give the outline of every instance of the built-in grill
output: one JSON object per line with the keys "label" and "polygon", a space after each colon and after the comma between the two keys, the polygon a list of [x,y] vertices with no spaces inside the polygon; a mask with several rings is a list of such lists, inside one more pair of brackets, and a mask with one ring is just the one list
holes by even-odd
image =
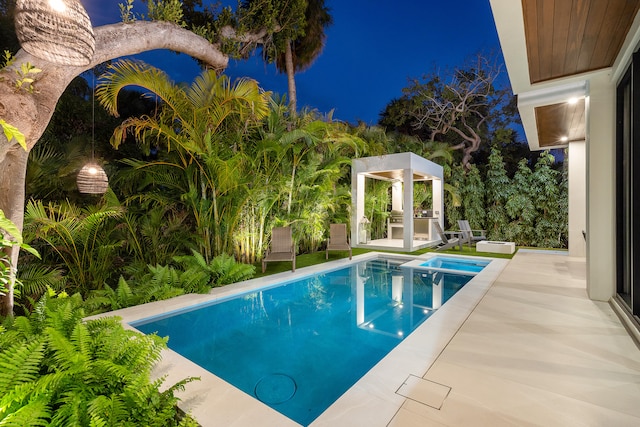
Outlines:
{"label": "built-in grill", "polygon": [[390,216],[389,219],[390,223],[402,223],[403,221],[403,211],[393,210],[390,212]]}

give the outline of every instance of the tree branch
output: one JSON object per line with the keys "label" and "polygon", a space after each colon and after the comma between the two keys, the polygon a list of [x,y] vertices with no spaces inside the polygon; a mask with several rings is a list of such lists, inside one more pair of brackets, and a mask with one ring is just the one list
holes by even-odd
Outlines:
{"label": "tree branch", "polygon": [[96,52],[92,61],[86,69],[92,68],[96,65],[111,59],[157,49],[167,49],[187,54],[204,62],[216,70],[220,71],[225,69],[228,64],[228,56],[221,52],[218,45],[212,44],[202,37],[173,23],[157,21],[137,21],[133,23],[121,23],[102,26],[95,29],[96,41]]}

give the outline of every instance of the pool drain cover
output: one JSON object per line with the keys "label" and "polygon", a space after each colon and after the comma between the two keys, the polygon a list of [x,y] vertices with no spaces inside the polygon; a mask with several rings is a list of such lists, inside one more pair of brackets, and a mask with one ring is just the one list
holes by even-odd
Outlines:
{"label": "pool drain cover", "polygon": [[297,386],[293,378],[285,374],[275,373],[262,377],[256,384],[254,391],[255,396],[261,401],[267,404],[277,404],[285,402],[291,399],[296,392]]}

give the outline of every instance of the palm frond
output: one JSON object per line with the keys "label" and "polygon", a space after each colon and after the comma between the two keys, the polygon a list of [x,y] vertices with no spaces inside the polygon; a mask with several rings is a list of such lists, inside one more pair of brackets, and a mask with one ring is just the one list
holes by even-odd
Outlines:
{"label": "palm frond", "polygon": [[165,72],[142,62],[129,60],[123,60],[115,63],[110,66],[106,73],[102,75],[97,86],[96,95],[101,105],[113,115],[117,116],[117,98],[121,89],[130,85],[142,87],[152,92],[175,111],[181,111],[185,103],[184,97],[181,95],[182,91],[171,81]]}
{"label": "palm frond", "polygon": [[38,298],[50,288],[56,290],[61,290],[64,288],[65,280],[62,269],[54,268],[33,263],[21,263],[18,267],[17,277],[19,278],[23,286],[21,293]]}

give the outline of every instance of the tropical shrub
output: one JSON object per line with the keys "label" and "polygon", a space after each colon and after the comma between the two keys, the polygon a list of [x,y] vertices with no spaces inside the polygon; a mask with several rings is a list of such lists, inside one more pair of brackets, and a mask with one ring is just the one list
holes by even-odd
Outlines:
{"label": "tropical shrub", "polygon": [[23,242],[22,234],[16,225],[4,215],[4,211],[0,210],[0,296],[3,296],[10,292],[19,293],[19,287],[15,289],[15,285],[21,286],[21,282],[17,280],[13,272],[13,268],[8,251],[14,246],[18,246],[37,257],[40,256],[36,250]]}
{"label": "tropical shrub", "polygon": [[109,425],[130,426],[173,426],[196,425],[189,417],[180,420],[175,393],[196,378],[187,378],[160,392],[163,379],[152,380],[150,375],[153,367],[160,359],[162,349],[166,347],[166,339],[153,335],[143,335],[123,328],[118,318],[110,317],[83,322],[84,312],[79,294],[69,297],[62,293],[57,297],[48,294],[40,300],[31,315],[8,318],[0,331],[0,389],[3,393],[0,399],[0,424],[10,426],[105,426]]}
{"label": "tropical shrub", "polygon": [[462,196],[462,203],[465,213],[464,218],[468,220],[473,230],[481,230],[485,228],[485,217],[486,217],[484,201],[484,196],[485,190],[483,181],[478,168],[474,165],[471,165],[470,168],[465,177],[465,181],[464,192]]}
{"label": "tropical shrub", "polygon": [[[369,226],[371,232],[370,239],[380,239],[385,237],[387,219],[390,215],[389,211],[391,204],[391,186],[389,182],[377,180],[370,178],[365,178],[365,216],[370,222]],[[358,222],[362,219],[358,217]],[[358,224],[351,225],[357,227]]]}
{"label": "tropical shrub", "polygon": [[225,254],[217,255],[211,262],[207,263],[203,256],[196,251],[192,251],[192,255],[180,256],[174,258],[176,262],[180,263],[184,270],[180,275],[182,285],[186,292],[198,292],[203,293],[209,291],[211,287],[218,287],[223,285],[245,280],[251,278],[255,272],[255,266],[236,262],[232,256]]}
{"label": "tropical shrub", "polygon": [[566,236],[566,220],[567,212],[561,209],[560,197],[561,193],[559,183],[560,173],[550,167],[554,161],[554,157],[548,152],[541,152],[535,166],[531,181],[531,188],[536,190],[533,194],[533,200],[538,212],[535,227],[535,235],[533,244],[540,247],[560,247],[563,241],[563,236]]}
{"label": "tropical shrub", "polygon": [[90,205],[83,208],[69,202],[49,203],[45,205],[41,201],[33,200],[28,202],[25,215],[25,236],[42,254],[45,261],[64,268],[68,293],[80,292],[85,296],[89,290],[102,288],[111,279],[116,280],[118,276],[115,267],[119,260],[118,253],[123,243],[123,239],[118,231],[115,221],[123,216],[123,208],[115,199],[107,195],[99,205]]}
{"label": "tropical shrub", "polygon": [[509,241],[513,241],[518,245],[531,245],[534,237],[534,226],[537,215],[537,211],[532,196],[532,192],[536,190],[531,187],[532,182],[531,177],[532,172],[527,163],[527,159],[523,159],[518,163],[518,168],[512,180],[513,194],[508,200],[505,206],[508,215],[511,220],[505,232],[506,237]]}
{"label": "tropical shrub", "polygon": [[495,147],[491,151],[485,182],[485,197],[487,214],[486,217],[486,228],[488,236],[491,240],[505,240],[509,221],[506,209],[506,204],[512,195],[512,189],[510,185],[510,181],[505,169],[503,158],[499,149]]}

